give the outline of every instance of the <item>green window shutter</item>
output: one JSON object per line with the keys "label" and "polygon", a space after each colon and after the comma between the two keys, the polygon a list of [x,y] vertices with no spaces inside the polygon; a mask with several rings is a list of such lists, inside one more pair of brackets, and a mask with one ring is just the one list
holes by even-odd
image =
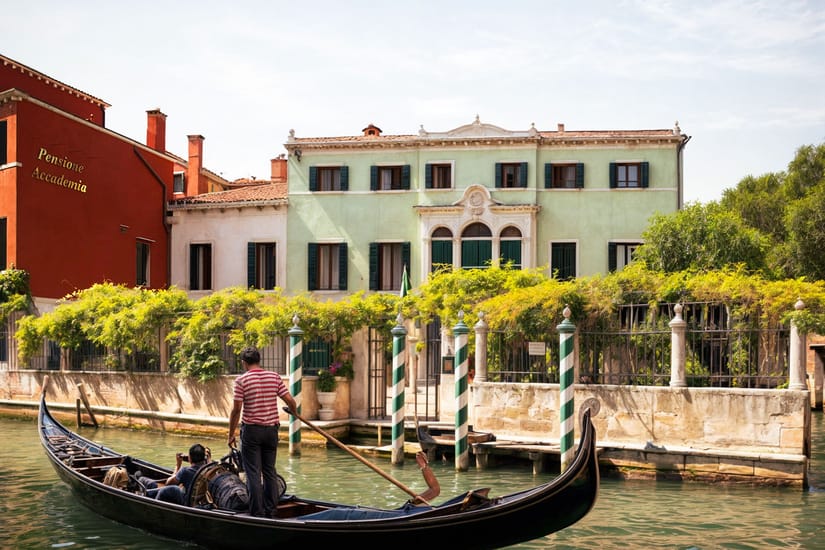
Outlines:
{"label": "green window shutter", "polygon": [[307,287],[309,291],[317,290],[317,272],[318,250],[318,245],[315,243],[308,243],[307,281]]}
{"label": "green window shutter", "polygon": [[256,246],[254,242],[247,242],[247,288],[255,288],[256,284]]}
{"label": "green window shutter", "polygon": [[462,241],[461,246],[461,267],[464,268],[473,267],[477,266],[478,253],[477,248],[475,245],[475,241]]}
{"label": "green window shutter", "polygon": [[431,263],[432,261],[431,271],[437,264],[445,264],[452,265],[453,261],[452,254],[452,241],[432,241],[431,246]]}
{"label": "green window shutter", "polygon": [[545,163],[544,167],[545,177],[544,188],[548,189],[553,187],[552,168],[552,163]]}
{"label": "green window shutter", "polygon": [[497,188],[501,188],[502,186],[502,170],[501,163],[495,163],[495,187]]}
{"label": "green window shutter", "polygon": [[375,191],[379,189],[378,176],[378,166],[372,165],[370,168],[370,190]]}
{"label": "green window shutter", "polygon": [[411,264],[410,266],[411,247],[410,242],[403,242],[402,245],[401,256],[402,254],[402,264],[407,266],[408,273],[408,277],[412,276],[411,275]]}
{"label": "green window shutter", "polygon": [[641,162],[641,187],[645,188],[649,188],[649,162]]}
{"label": "green window shutter", "polygon": [[309,191],[318,191],[317,172],[317,167],[313,166],[309,168]]}
{"label": "green window shutter", "polygon": [[485,241],[478,241],[478,257],[479,263],[476,265],[483,266],[487,266],[491,265],[492,255],[492,241],[487,240]]}
{"label": "green window shutter", "polygon": [[401,173],[401,188],[405,190],[410,190],[410,180],[411,178],[410,165],[403,165]]}
{"label": "green window shutter", "polygon": [[500,242],[501,252],[501,258],[500,258],[502,265],[511,260],[514,268],[521,268],[521,241],[511,240],[505,240]]}
{"label": "green window shutter", "polygon": [[576,163],[576,188],[584,188],[584,163]]}
{"label": "green window shutter", "polygon": [[338,290],[347,290],[348,284],[348,275],[347,271],[348,263],[348,252],[346,243],[342,243],[338,245],[339,247],[339,286]]}
{"label": "green window shutter", "polygon": [[425,188],[429,189],[433,188],[433,167],[430,163],[425,166]]}
{"label": "green window shutter", "polygon": [[617,268],[617,247],[616,243],[608,243],[608,272],[615,272]]}
{"label": "green window shutter", "polygon": [[7,122],[7,120],[0,121],[0,165],[5,165],[8,161],[8,153],[7,148],[8,144],[7,129]]}
{"label": "green window shutter", "polygon": [[565,280],[574,278],[576,273],[575,258],[576,247],[575,243],[557,243],[552,245],[551,274],[555,273],[559,280]]}
{"label": "green window shutter", "polygon": [[197,277],[198,261],[197,249],[196,245],[189,245],[190,261],[190,266],[189,289],[192,290],[198,290],[198,281]]}
{"label": "green window shutter", "polygon": [[348,191],[348,166],[342,166],[340,169],[340,183],[342,191]]}
{"label": "green window shutter", "polygon": [[520,176],[519,178],[518,187],[527,188],[528,166],[528,162],[522,162],[520,166]]}
{"label": "green window shutter", "polygon": [[610,183],[609,186],[612,190],[617,187],[617,171],[615,162],[611,162],[609,165],[609,178]]}
{"label": "green window shutter", "polygon": [[378,259],[379,243],[369,243],[369,290],[376,291],[374,290],[379,290],[379,272]]}

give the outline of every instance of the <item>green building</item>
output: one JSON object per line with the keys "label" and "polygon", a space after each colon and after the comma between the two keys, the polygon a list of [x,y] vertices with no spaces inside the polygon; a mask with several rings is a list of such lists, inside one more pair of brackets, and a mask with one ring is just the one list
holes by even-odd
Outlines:
{"label": "green building", "polygon": [[399,291],[404,265],[408,267],[412,287],[420,284],[431,270],[441,267],[468,268],[508,262],[523,268],[542,267],[559,279],[621,269],[631,258],[651,215],[675,212],[683,206],[683,150],[690,137],[682,134],[678,124],[672,129],[638,130],[567,131],[561,123],[554,131],[527,130],[511,131],[476,120],[447,132],[420,131],[410,135],[382,135],[381,129],[371,124],[355,136],[297,138],[292,130],[285,146],[288,152],[288,271],[286,289],[292,292],[349,293],[360,291]]}

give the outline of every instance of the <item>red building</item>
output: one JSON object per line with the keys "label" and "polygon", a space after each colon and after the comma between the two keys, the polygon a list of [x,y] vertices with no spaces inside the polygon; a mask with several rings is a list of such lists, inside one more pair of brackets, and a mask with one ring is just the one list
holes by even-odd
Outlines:
{"label": "red building", "polygon": [[167,201],[225,188],[229,182],[202,168],[203,136],[189,136],[188,160],[165,152],[166,115],[158,110],[149,110],[145,145],[105,128],[105,113],[108,103],[0,55],[0,269],[15,267],[30,272],[31,291],[40,310],[49,310],[54,301],[72,292],[102,282],[161,289],[169,284],[169,255],[170,229],[166,215]]}

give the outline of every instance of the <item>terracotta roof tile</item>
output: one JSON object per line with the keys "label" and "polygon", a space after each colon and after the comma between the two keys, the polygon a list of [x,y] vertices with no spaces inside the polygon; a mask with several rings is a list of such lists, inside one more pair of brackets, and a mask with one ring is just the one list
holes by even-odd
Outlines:
{"label": "terracotta roof tile", "polygon": [[249,202],[274,201],[281,201],[286,202],[287,196],[287,182],[265,183],[259,182],[255,184],[240,185],[236,188],[224,191],[207,193],[175,200],[170,202],[170,206],[203,205],[212,204],[216,205]]}

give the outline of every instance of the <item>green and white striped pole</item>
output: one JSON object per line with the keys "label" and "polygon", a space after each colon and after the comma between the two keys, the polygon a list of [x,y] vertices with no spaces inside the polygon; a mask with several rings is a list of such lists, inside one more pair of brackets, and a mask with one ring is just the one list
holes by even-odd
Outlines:
{"label": "green and white striped pole", "polygon": [[456,363],[455,380],[456,413],[455,418],[455,468],[459,471],[468,471],[469,463],[468,436],[468,339],[469,327],[463,322],[464,312],[459,310],[458,317],[458,322],[453,329],[455,337],[455,359]]}
{"label": "green and white striped pole", "polygon": [[[296,402],[298,409],[297,413],[301,415],[301,409],[302,397],[301,393],[302,387],[302,338],[303,332],[298,326],[299,317],[296,314],[293,318],[293,326],[288,332],[290,340],[290,363],[289,386],[290,391]],[[301,421],[295,416],[290,416],[289,427],[289,451],[290,455],[300,455],[301,451]]]}
{"label": "green and white striped pole", "polygon": [[402,325],[402,317],[400,312],[397,317],[397,325],[391,330],[393,337],[393,375],[392,398],[392,447],[391,460],[392,464],[404,464],[404,432],[405,410],[405,344],[407,331]]}
{"label": "green and white striped pole", "polygon": [[560,471],[564,473],[574,456],[574,450],[573,446],[574,438],[574,365],[573,348],[575,327],[569,320],[571,313],[569,307],[565,306],[563,313],[565,319],[557,327],[560,339],[560,467]]}

